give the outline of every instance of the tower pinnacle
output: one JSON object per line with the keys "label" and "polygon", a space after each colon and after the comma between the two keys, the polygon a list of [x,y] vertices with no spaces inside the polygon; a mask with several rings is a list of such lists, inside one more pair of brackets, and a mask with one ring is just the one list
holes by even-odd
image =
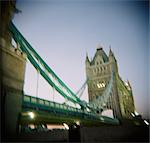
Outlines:
{"label": "tower pinnacle", "polygon": [[86,62],[90,63],[89,56],[88,58],[88,53],[86,51]]}
{"label": "tower pinnacle", "polygon": [[99,42],[96,47],[97,50],[102,50],[103,48],[101,44]]}
{"label": "tower pinnacle", "polygon": [[109,46],[110,50],[109,51],[109,57],[111,56],[115,56],[114,55],[111,49],[111,46]]}

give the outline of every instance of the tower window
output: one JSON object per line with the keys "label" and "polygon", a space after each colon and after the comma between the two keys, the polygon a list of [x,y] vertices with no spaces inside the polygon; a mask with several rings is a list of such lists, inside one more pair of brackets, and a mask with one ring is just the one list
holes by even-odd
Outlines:
{"label": "tower window", "polygon": [[106,86],[104,82],[100,82],[102,83],[97,83],[97,87],[100,88],[104,88]]}
{"label": "tower window", "polygon": [[101,72],[100,66],[99,68],[99,72]]}
{"label": "tower window", "polygon": [[99,68],[97,68],[98,73],[99,72]]}

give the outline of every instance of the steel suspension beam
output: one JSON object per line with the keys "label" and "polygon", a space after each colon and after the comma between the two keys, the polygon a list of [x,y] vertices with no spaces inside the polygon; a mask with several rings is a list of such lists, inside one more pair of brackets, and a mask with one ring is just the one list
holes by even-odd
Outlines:
{"label": "steel suspension beam", "polygon": [[26,52],[27,57],[31,63],[39,72],[42,76],[50,85],[51,86],[55,88],[63,97],[70,101],[74,103],[76,103],[83,107],[86,107],[86,104],[79,99],[73,91],[66,85],[65,84],[53,71],[44,61],[32,47],[23,36],[11,21],[10,25],[10,29],[9,29],[12,35],[12,36],[16,42],[20,44],[20,48],[25,54]]}

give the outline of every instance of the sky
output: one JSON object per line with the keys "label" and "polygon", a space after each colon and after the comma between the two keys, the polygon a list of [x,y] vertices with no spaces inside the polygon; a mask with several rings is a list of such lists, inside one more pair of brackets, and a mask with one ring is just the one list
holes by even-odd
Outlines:
{"label": "sky", "polygon": [[[117,60],[119,69],[119,73],[123,80],[129,80],[132,86],[136,110],[145,117],[148,117],[149,109],[149,91],[150,91],[148,83],[149,57],[148,44],[149,28],[148,30],[149,18],[148,3],[140,1],[122,1],[82,0],[71,0],[73,1],[65,0],[17,0],[17,8],[23,12],[15,14],[13,21],[16,26],[32,46],[60,78],[75,92],[80,88],[86,79],[85,68],[86,51],[91,59],[94,55],[98,44],[102,46],[108,56],[110,46]],[[52,89],[38,74],[31,64],[27,60],[25,79],[24,92],[27,94],[54,101],[62,102],[63,98],[55,93]],[[88,101],[88,94],[86,89],[81,99]],[[38,88],[36,87],[38,82]]]}

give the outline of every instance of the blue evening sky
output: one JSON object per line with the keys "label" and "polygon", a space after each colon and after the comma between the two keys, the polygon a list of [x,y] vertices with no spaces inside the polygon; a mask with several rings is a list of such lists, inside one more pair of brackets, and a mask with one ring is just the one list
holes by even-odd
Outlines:
{"label": "blue evening sky", "polygon": [[[17,27],[28,41],[47,63],[62,80],[75,92],[81,87],[86,78],[85,71],[85,63],[86,51],[91,59],[96,51],[97,44],[101,44],[105,52],[108,54],[110,44],[112,50],[114,53],[117,60],[120,74],[123,80],[129,80],[132,86],[135,103],[136,108],[138,112],[146,117],[148,116],[149,89],[148,82],[148,17],[149,19],[148,10],[148,4],[144,2],[124,1],[81,0],[80,0],[23,0],[17,0],[17,8],[23,12],[16,14],[13,20]],[[40,76],[39,79],[38,96],[36,91],[37,81],[37,74],[35,69],[28,63],[26,67],[25,89],[25,93],[47,99],[53,100],[53,93],[51,88]],[[54,100],[59,102],[63,100],[59,95],[55,95]],[[88,100],[87,92],[86,90],[81,99]]]}

